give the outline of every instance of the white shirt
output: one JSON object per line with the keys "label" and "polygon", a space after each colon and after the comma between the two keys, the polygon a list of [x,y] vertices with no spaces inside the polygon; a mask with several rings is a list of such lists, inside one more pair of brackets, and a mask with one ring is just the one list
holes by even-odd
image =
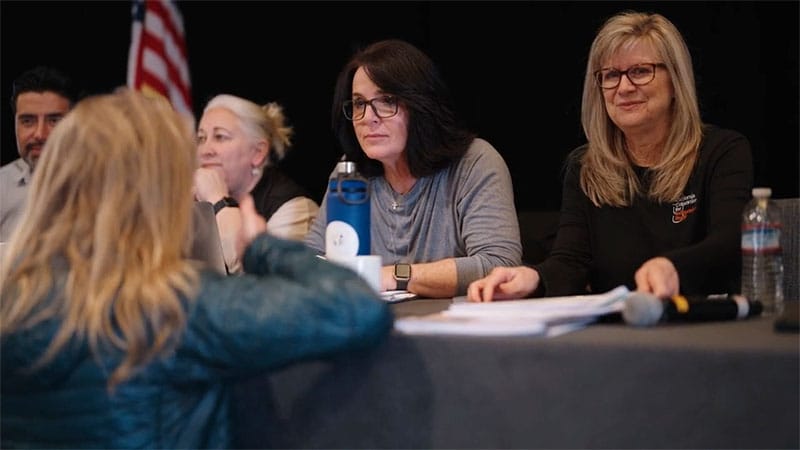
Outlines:
{"label": "white shirt", "polygon": [[20,217],[26,201],[32,174],[30,167],[23,159],[19,158],[6,165],[0,167],[0,242],[7,242],[15,227]]}

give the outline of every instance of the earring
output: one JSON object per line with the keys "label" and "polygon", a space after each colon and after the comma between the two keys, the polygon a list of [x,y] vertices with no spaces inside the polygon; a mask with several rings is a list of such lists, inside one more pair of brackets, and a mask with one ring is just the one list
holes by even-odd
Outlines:
{"label": "earring", "polygon": [[251,173],[253,177],[257,177],[261,175],[261,169],[258,167],[255,167],[251,168]]}

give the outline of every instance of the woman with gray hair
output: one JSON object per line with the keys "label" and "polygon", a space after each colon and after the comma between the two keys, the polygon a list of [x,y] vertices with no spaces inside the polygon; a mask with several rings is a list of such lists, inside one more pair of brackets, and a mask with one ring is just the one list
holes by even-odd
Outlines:
{"label": "woman with gray hair", "polygon": [[741,265],[740,246],[740,214],[749,197],[753,175],[750,144],[742,134],[701,122],[690,53],[680,33],[670,21],[658,14],[624,12],[609,19],[600,29],[590,50],[584,82],[582,105],[582,125],[588,143],[574,150],[567,159],[559,227],[552,251],[546,261],[532,267],[500,268],[469,286],[468,298],[474,302],[526,296],[565,295],[603,292],[621,285],[660,297],[687,294],[738,292]]}
{"label": "woman with gray hair", "polygon": [[235,238],[241,226],[240,216],[236,210],[242,197],[249,194],[253,197],[258,213],[268,220],[268,233],[287,239],[302,240],[307,232],[319,208],[317,204],[300,185],[274,166],[285,157],[291,146],[292,128],[288,126],[281,106],[273,101],[262,106],[236,96],[223,94],[213,97],[205,107],[197,131],[197,147],[200,166],[195,174],[195,196],[197,200],[211,202],[214,206],[226,264],[230,273],[239,272],[241,268],[240,257],[236,252]]}

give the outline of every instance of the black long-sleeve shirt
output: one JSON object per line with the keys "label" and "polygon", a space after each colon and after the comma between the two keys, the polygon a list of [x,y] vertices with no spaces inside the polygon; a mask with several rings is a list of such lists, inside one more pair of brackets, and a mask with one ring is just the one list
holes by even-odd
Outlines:
{"label": "black long-sleeve shirt", "polygon": [[[630,289],[635,289],[634,273],[646,260],[663,255],[674,264],[679,274],[680,290],[684,295],[740,292],[741,260],[740,245],[741,215],[750,195],[753,179],[752,159],[749,141],[740,133],[707,125],[699,152],[699,159],[679,201],[672,203],[658,203],[639,195],[629,207],[595,206],[581,189],[579,183],[580,159],[571,154],[565,175],[558,233],[550,257],[535,267],[541,276],[540,294],[548,296],[582,294],[588,292],[600,293],[624,284]],[[643,186],[647,189],[649,173],[646,168],[636,168]],[[587,146],[581,146],[572,152],[584,152]]]}

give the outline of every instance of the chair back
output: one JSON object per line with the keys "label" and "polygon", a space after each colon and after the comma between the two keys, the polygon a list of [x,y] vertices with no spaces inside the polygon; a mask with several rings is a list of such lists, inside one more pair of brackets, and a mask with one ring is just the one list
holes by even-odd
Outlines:
{"label": "chair back", "polygon": [[211,203],[203,201],[196,201],[194,205],[193,213],[194,231],[192,246],[190,257],[196,259],[203,261],[210,267],[223,274],[227,274],[227,270],[222,249],[221,241],[214,211]]}
{"label": "chair back", "polygon": [[559,210],[533,211],[529,211],[518,211],[518,219],[520,230],[520,235],[523,253],[522,258],[524,264],[535,264],[544,260],[548,255],[554,242],[557,231],[560,214]]}

